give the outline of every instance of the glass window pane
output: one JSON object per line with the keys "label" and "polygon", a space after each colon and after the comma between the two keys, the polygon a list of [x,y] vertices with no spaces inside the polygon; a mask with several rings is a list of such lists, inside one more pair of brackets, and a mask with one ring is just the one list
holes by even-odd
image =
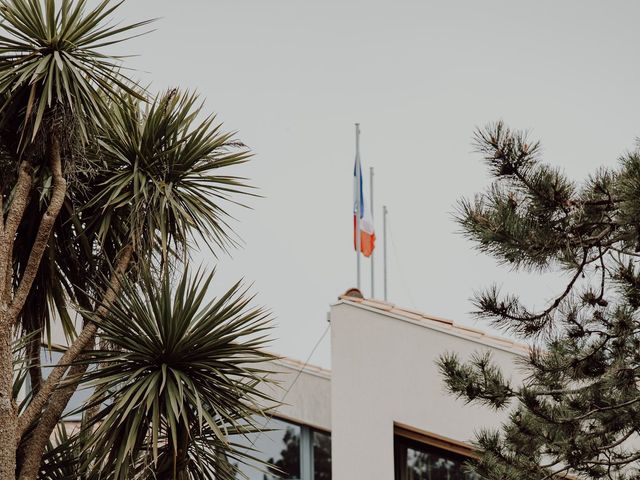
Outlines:
{"label": "glass window pane", "polygon": [[300,426],[276,419],[271,419],[265,428],[272,430],[258,434],[253,434],[235,441],[241,444],[245,444],[255,450],[248,454],[275,466],[270,468],[268,475],[258,469],[239,464],[239,469],[251,480],[300,479]]}
{"label": "glass window pane", "polygon": [[314,480],[331,480],[331,437],[329,434],[317,431],[313,431],[313,451],[314,473]]}
{"label": "glass window pane", "polygon": [[464,465],[468,458],[454,453],[400,437],[396,437],[396,449],[395,453],[396,471],[396,480],[479,480],[478,476],[465,471]]}
{"label": "glass window pane", "polygon": [[[93,389],[80,384],[75,391],[63,413],[66,421],[81,421],[82,414],[74,411],[87,402],[93,391]],[[42,377],[46,379],[57,364],[63,355],[61,352],[53,351],[43,347],[41,351]],[[74,415],[68,415],[73,411]]]}

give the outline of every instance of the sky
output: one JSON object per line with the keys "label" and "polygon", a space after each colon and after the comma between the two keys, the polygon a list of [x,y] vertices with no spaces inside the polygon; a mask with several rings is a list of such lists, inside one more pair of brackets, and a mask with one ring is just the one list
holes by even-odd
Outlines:
{"label": "sky", "polygon": [[[530,306],[544,307],[566,280],[556,272],[540,275],[509,271],[474,249],[453,220],[458,199],[483,191],[491,182],[479,155],[473,151],[472,138],[475,129],[500,119],[542,141],[544,161],[558,166],[578,182],[600,167],[614,167],[620,155],[634,147],[640,121],[640,64],[638,58],[640,3],[616,1],[497,1],[321,0],[128,0],[114,15],[125,23],[155,17],[154,31],[116,48],[115,52],[135,55],[124,63],[154,93],[174,87],[198,91],[206,101],[205,110],[212,113],[253,150],[254,158],[235,173],[249,177],[263,198],[249,200],[251,209],[232,208],[234,229],[243,240],[243,247],[217,259],[203,250],[192,259],[218,271],[210,296],[218,295],[241,277],[257,295],[255,302],[270,309],[275,320],[271,351],[305,361],[327,327],[327,312],[340,294],[356,284],[352,207],[353,196],[354,122],[360,122],[363,169],[375,168],[375,216],[378,245],[375,270],[382,272],[382,204],[389,209],[388,273],[390,302],[491,331],[491,327],[471,315],[473,293],[494,283],[523,296]],[[330,368],[330,343],[326,335],[309,361]],[[363,262],[364,294],[370,296],[368,262]],[[376,278],[376,297],[382,297],[382,275]]]}

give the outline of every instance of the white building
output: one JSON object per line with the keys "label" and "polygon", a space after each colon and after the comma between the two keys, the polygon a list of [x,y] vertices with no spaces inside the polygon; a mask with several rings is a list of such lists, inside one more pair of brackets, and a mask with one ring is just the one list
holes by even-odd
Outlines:
{"label": "white building", "polygon": [[[465,459],[475,455],[470,443],[479,427],[497,427],[506,417],[506,413],[466,404],[447,394],[435,362],[442,353],[455,352],[465,358],[476,352],[491,351],[493,360],[502,367],[506,375],[518,379],[517,360],[527,354],[527,347],[447,320],[400,308],[388,303],[358,298],[359,292],[351,290],[331,306],[331,372],[286,359],[275,362],[274,367],[281,372],[285,405],[279,408],[269,426],[277,430],[259,435],[254,444],[263,460],[274,462],[287,473],[282,478],[298,478],[302,480],[359,480],[363,479],[430,480],[470,480],[460,468]],[[246,471],[252,480],[262,480],[270,477],[256,471]]]}
{"label": "white building", "polygon": [[[455,352],[465,359],[475,353],[488,351],[507,376],[520,378],[517,361],[528,353],[527,346],[443,319],[375,300],[362,299],[356,289],[340,297],[330,310],[331,344],[331,371],[283,358],[272,363],[271,369],[278,372],[279,387],[270,392],[273,398],[282,398],[283,402],[265,426],[272,430],[252,437],[254,456],[279,467],[285,474],[271,476],[258,469],[242,468],[251,480],[271,480],[277,478],[308,480],[475,480],[462,472],[461,466],[466,459],[475,455],[470,443],[475,431],[483,427],[497,427],[506,417],[506,412],[498,412],[457,400],[445,391],[443,380],[435,362],[444,352]],[[69,410],[73,410],[89,393],[81,390],[72,400]],[[50,354],[54,359],[44,358],[45,363],[56,362],[60,354]],[[54,336],[54,342],[64,343],[64,339]],[[80,419],[72,416],[67,419],[71,423]]]}

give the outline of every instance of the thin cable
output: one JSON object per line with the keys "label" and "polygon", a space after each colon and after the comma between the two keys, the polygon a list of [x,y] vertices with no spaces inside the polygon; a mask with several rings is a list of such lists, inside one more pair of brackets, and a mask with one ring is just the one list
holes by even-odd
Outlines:
{"label": "thin cable", "polygon": [[411,292],[405,279],[404,272],[402,265],[399,258],[398,252],[391,229],[387,220],[388,224],[387,225],[388,230],[396,263],[399,271],[401,280],[406,294],[413,308],[417,309],[416,305],[413,299]]}
{"label": "thin cable", "polygon": [[[279,400],[279,405],[283,404],[287,396],[300,377],[305,368],[307,367],[310,360],[330,329],[330,323],[329,323],[320,337],[316,342],[301,368],[298,371],[292,382],[289,386],[285,391],[280,401]],[[267,418],[266,422],[262,425],[261,430],[256,436],[254,440],[251,443],[251,447],[254,447],[257,442],[264,432],[264,430],[268,424],[273,418],[279,409],[278,405],[273,411]]]}
{"label": "thin cable", "polygon": [[306,368],[310,360],[318,347],[330,329],[330,324],[328,324],[323,333],[320,337],[316,343],[305,361],[303,365],[298,371],[293,381],[287,389],[284,394],[280,402],[281,405],[286,397],[293,387],[299,378],[304,369]]}

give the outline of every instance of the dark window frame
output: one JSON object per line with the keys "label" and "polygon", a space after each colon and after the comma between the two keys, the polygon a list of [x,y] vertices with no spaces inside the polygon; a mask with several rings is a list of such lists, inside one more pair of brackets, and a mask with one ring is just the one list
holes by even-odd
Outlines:
{"label": "dark window frame", "polygon": [[275,415],[270,417],[265,425],[268,429],[268,423],[273,420],[283,423],[288,426],[293,426],[299,428],[300,436],[298,440],[300,445],[298,446],[299,452],[300,477],[291,478],[285,479],[283,476],[283,480],[315,480],[315,473],[314,469],[316,464],[314,442],[314,435],[316,432],[331,438],[331,431],[308,424],[302,423],[284,415]]}
{"label": "dark window frame", "polygon": [[407,425],[398,423],[394,423],[394,440],[393,444],[394,452],[394,476],[396,480],[401,480],[403,477],[403,470],[406,466],[407,459],[406,458],[407,448],[418,450],[432,449],[436,453],[440,452],[455,461],[465,461],[477,459],[479,458],[478,452],[469,444],[411,427]]}

